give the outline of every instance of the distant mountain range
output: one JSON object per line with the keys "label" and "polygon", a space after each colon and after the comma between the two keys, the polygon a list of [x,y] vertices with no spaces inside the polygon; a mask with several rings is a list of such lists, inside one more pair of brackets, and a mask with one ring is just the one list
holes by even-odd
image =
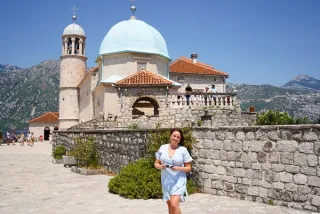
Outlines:
{"label": "distant mountain range", "polygon": [[[60,65],[60,60],[48,60],[27,69],[23,69],[13,65],[0,65],[0,130],[13,129],[22,129],[28,127],[28,121],[49,111],[58,111],[59,93],[59,83],[60,79],[59,75]],[[320,80],[302,74],[280,87],[268,85],[259,85],[237,84],[228,83],[227,87],[227,91],[237,91],[237,96],[241,104],[242,111],[246,111],[251,105],[255,106],[256,111],[261,111],[269,109],[279,110],[288,112],[295,117],[308,117],[313,120],[320,117]]]}
{"label": "distant mountain range", "polygon": [[308,89],[312,89],[320,91],[320,80],[310,77],[304,74],[300,74],[302,75],[299,75],[295,78],[282,86],[282,87],[287,88],[299,88],[304,89],[302,88]]}
{"label": "distant mountain range", "polygon": [[60,62],[56,60],[49,60],[27,69],[22,69],[18,67],[10,65],[0,65],[0,129],[4,130],[7,129],[22,129],[28,126],[28,121],[32,118],[39,116],[48,111],[58,111],[59,93],[59,76]]}

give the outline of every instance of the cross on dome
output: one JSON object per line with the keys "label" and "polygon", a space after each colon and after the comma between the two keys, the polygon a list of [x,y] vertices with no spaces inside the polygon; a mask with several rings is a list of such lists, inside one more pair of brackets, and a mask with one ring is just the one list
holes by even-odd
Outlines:
{"label": "cross on dome", "polygon": [[77,17],[76,16],[76,10],[78,10],[75,6],[72,8],[70,9],[74,11],[74,13],[72,18],[74,21],[74,23]]}

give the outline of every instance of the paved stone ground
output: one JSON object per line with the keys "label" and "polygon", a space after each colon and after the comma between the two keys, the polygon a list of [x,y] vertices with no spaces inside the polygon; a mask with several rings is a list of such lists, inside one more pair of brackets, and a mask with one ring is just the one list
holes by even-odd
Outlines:
{"label": "paved stone ground", "polygon": [[[85,176],[73,173],[69,168],[65,168],[59,164],[52,164],[51,149],[51,145],[47,142],[36,143],[34,147],[26,146],[22,147],[19,145],[12,146],[0,145],[0,213],[7,214],[25,214],[29,213],[36,214],[51,214],[55,213],[64,214],[112,213],[149,214],[159,214],[167,213],[166,204],[159,200],[130,200],[108,193],[107,184],[111,177],[104,175]],[[311,213],[309,212],[297,210],[247,201],[243,201],[226,197],[222,197],[203,194],[196,194],[189,197],[190,201],[182,204],[182,213],[193,214],[285,214]]]}

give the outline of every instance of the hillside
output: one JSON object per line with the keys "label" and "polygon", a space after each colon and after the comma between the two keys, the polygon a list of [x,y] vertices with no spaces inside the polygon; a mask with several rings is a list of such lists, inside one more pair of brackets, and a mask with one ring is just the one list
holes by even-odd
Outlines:
{"label": "hillside", "polygon": [[34,117],[36,117],[48,111],[58,111],[59,83],[59,61],[51,60],[50,61],[46,61],[27,69],[18,69],[15,67],[10,66],[10,71],[7,67],[4,71],[0,73],[0,82],[1,86],[0,93],[0,126],[3,130],[9,128],[22,129],[28,126],[27,121]]}
{"label": "hillside", "polygon": [[318,90],[320,93],[320,80],[310,77],[304,74],[300,74],[302,75],[299,75],[292,80],[288,82],[281,87],[285,88],[304,89]]}
{"label": "hillside", "polygon": [[250,106],[255,106],[255,110],[258,112],[270,109],[274,110],[278,110],[288,112],[291,116],[298,117],[307,117],[311,120],[314,120],[320,117],[320,93],[312,89],[305,87],[287,88],[277,87],[269,85],[255,85],[239,84],[235,84],[229,83],[227,89],[229,91],[237,91],[237,98],[241,103],[241,107],[243,111],[247,111]]}

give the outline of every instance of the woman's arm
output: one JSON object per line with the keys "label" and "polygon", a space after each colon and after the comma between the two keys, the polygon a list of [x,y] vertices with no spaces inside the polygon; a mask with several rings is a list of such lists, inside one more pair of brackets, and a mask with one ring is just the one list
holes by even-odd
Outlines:
{"label": "woman's arm", "polygon": [[185,165],[184,167],[176,166],[172,167],[171,169],[175,171],[181,171],[186,173],[191,171],[192,167],[191,166],[191,162],[185,162],[184,165]]}
{"label": "woman's arm", "polygon": [[161,164],[160,160],[155,160],[154,167],[158,169],[165,169],[166,167],[166,166]]}

